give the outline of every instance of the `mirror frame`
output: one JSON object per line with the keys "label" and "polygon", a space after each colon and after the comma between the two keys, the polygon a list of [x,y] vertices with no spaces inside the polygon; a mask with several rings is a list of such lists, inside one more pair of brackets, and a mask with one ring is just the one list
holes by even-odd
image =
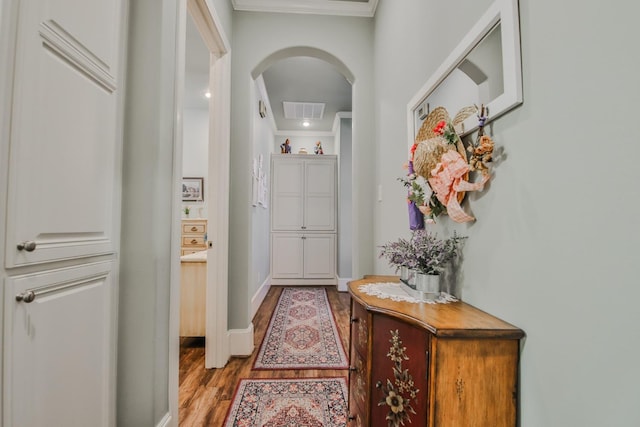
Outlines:
{"label": "mirror frame", "polygon": [[[495,119],[519,105],[523,103],[522,88],[520,34],[518,0],[495,0],[483,15],[408,104],[407,111],[409,144],[410,148],[415,141],[416,129],[418,129],[415,112],[449,75],[485,37],[499,22],[501,26],[501,34],[503,69],[503,81],[504,89],[503,93],[486,105],[489,113],[487,123]],[[477,125],[472,128],[465,129],[463,136],[477,130]],[[453,111],[449,114],[454,115],[458,112]]]}

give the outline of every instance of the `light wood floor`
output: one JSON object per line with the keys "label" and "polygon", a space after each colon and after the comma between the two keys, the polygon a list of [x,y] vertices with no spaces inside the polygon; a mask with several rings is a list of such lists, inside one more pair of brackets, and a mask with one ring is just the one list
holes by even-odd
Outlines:
{"label": "light wood floor", "polygon": [[[239,379],[244,378],[303,378],[348,376],[347,370],[252,370],[253,363],[283,287],[272,286],[253,320],[255,344],[253,355],[245,358],[232,358],[224,368],[208,370],[204,369],[204,338],[181,338],[179,377],[179,426],[186,427],[221,426],[234,396],[234,392]],[[349,325],[349,310],[350,298],[347,292],[337,292],[336,287],[327,287],[328,298],[331,305],[345,350],[348,353]]]}

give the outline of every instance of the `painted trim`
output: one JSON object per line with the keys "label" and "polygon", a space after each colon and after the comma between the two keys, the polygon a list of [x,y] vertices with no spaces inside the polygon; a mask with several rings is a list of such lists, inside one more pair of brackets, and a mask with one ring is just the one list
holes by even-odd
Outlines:
{"label": "painted trim", "polygon": [[230,44],[223,30],[223,27],[215,10],[209,7],[206,0],[188,0],[187,7],[196,27],[201,35],[206,46],[215,57],[219,58],[231,50]]}
{"label": "painted trim", "polygon": [[[179,332],[180,322],[180,299],[181,275],[180,271],[181,223],[181,194],[183,147],[183,130],[182,113],[184,102],[184,85],[176,84],[174,88],[175,98],[174,124],[173,183],[173,197],[171,244],[171,271],[169,297],[169,330],[168,379],[168,393],[169,413],[163,417],[158,426],[170,426],[169,422],[173,419],[177,420],[179,412],[179,374],[180,340]],[[187,11],[185,2],[181,2],[177,5],[176,42],[176,82],[185,82],[186,29]]]}
{"label": "painted trim", "polygon": [[232,0],[234,10],[244,11],[265,12],[332,15],[344,16],[365,17],[372,18],[375,14],[378,2],[378,0],[369,0],[365,2],[342,1],[344,2],[330,1],[321,2],[310,0],[271,0],[267,1],[263,0]]}
{"label": "painted trim", "polygon": [[352,278],[342,278],[338,277],[337,291],[342,292],[347,292],[348,290],[348,283],[354,279]]}
{"label": "painted trim", "polygon": [[274,132],[275,136],[303,137],[308,136],[326,136],[331,137],[335,135],[333,131],[313,131],[291,130],[279,130]]}
{"label": "painted trim", "polygon": [[284,286],[326,286],[337,285],[338,283],[337,278],[325,279],[312,279],[290,278],[279,278],[277,279],[271,279],[271,285]]}
{"label": "painted trim", "polygon": [[169,412],[165,414],[158,424],[156,424],[156,427],[168,427],[172,425],[172,417],[170,412]]}
{"label": "painted trim", "polygon": [[338,134],[340,128],[341,120],[342,119],[352,118],[352,112],[337,112],[335,116],[334,121],[332,127],[332,132],[334,136]]}
{"label": "painted trim", "polygon": [[233,329],[228,331],[229,345],[231,355],[236,356],[249,356],[253,353],[254,347],[254,330],[253,323],[250,323],[248,328],[244,329]]}
{"label": "painted trim", "polygon": [[271,277],[270,274],[260,286],[257,291],[254,295],[251,300],[251,316],[252,320],[265,298],[271,286]]}

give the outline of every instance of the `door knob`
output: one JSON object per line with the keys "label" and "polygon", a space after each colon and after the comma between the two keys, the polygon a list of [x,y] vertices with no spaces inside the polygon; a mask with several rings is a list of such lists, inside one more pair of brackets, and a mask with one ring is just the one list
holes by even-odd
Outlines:
{"label": "door knob", "polygon": [[35,300],[36,296],[35,292],[31,291],[27,291],[17,295],[16,296],[15,298],[17,302],[21,302],[30,303]]}
{"label": "door knob", "polygon": [[31,252],[35,250],[36,248],[36,242],[34,241],[25,241],[19,244],[18,243],[17,248],[19,251],[26,250],[27,252]]}

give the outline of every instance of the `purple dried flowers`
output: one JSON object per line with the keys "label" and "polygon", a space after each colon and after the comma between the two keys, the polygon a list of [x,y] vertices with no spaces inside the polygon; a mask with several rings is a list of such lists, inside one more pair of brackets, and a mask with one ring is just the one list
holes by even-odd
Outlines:
{"label": "purple dried flowers", "polygon": [[458,236],[454,230],[453,237],[445,239],[439,239],[435,233],[432,233],[427,230],[415,230],[410,240],[402,239],[382,245],[380,256],[386,258],[390,265],[396,267],[396,270],[402,266],[404,266],[424,274],[439,274],[444,271],[446,264],[456,256],[462,240],[467,237]]}

